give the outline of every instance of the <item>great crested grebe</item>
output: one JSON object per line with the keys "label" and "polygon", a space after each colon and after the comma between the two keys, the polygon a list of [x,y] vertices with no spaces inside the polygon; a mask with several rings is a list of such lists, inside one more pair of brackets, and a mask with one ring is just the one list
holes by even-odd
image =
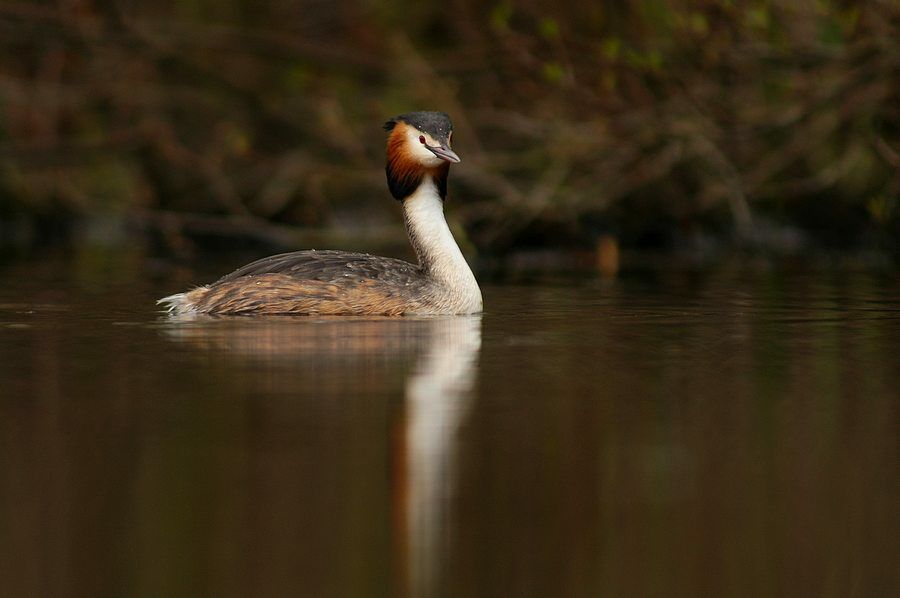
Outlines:
{"label": "great crested grebe", "polygon": [[388,131],[386,172],[388,186],[393,197],[401,202],[407,235],[420,263],[416,265],[397,259],[333,250],[309,250],[276,255],[253,262],[221,278],[214,283],[158,300],[170,314],[273,315],[279,314],[338,315],[470,314],[483,311],[481,291],[445,220],[443,207],[450,164],[461,161],[451,148],[452,124],[447,113],[422,111],[404,114],[389,120],[383,127]]}

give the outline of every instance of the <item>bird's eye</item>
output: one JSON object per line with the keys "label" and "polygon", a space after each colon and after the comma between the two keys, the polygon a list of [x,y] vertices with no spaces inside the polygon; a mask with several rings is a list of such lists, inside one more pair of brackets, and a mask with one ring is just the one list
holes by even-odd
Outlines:
{"label": "bird's eye", "polygon": [[419,136],[419,140],[421,144],[425,144],[426,142],[426,140],[424,136]]}

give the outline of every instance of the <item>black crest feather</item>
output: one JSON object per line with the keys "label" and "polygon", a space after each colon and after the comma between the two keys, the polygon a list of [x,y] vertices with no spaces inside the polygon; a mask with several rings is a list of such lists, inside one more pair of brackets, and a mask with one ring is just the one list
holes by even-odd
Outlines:
{"label": "black crest feather", "polygon": [[448,114],[443,112],[433,111],[415,111],[396,116],[388,120],[384,125],[385,131],[392,131],[397,122],[404,122],[416,128],[421,131],[429,134],[437,140],[446,141],[453,129],[452,123]]}

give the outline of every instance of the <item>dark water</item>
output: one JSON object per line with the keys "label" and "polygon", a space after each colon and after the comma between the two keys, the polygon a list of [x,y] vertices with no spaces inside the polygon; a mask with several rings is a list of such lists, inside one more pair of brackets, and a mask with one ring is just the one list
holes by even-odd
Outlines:
{"label": "dark water", "polygon": [[64,264],[22,263],[0,269],[0,596],[123,595],[170,596],[898,596],[898,447],[898,374],[900,370],[900,282],[896,275],[845,272],[806,274],[721,269],[707,274],[651,272],[606,282],[590,277],[547,284],[485,286],[487,313],[480,317],[394,320],[236,319],[172,322],[156,316],[152,299],[210,277],[191,273],[153,278],[153,267],[137,258],[83,257]]}

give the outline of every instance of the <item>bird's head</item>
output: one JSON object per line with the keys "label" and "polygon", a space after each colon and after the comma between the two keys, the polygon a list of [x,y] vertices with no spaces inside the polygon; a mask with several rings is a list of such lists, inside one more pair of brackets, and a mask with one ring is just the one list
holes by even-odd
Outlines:
{"label": "bird's head", "polygon": [[400,201],[414,192],[426,175],[432,176],[438,185],[442,198],[446,192],[446,179],[450,164],[460,162],[460,158],[451,148],[453,129],[449,116],[442,112],[421,111],[407,113],[388,120],[383,127],[389,132],[387,144],[387,162],[386,171],[391,194]]}

